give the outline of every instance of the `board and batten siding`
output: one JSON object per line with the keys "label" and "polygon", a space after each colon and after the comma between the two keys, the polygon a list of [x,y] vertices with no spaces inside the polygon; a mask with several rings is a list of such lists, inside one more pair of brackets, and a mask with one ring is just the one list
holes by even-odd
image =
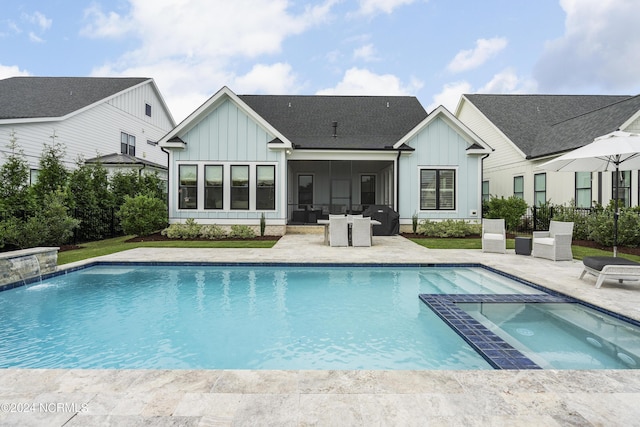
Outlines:
{"label": "board and batten siding", "polygon": [[[286,223],[286,209],[282,205],[286,198],[286,161],[284,151],[269,150],[267,143],[275,138],[233,102],[227,99],[179,138],[186,142],[186,149],[171,149],[170,183],[175,187],[170,189],[169,217],[171,222],[183,222],[188,218],[193,218],[200,224],[255,224],[255,220],[260,218],[262,214],[273,223]],[[198,165],[198,185],[199,207],[203,206],[202,200],[204,193],[204,165],[224,165],[225,183],[229,182],[230,165],[250,165],[250,200],[255,195],[255,165],[275,165],[276,191],[276,209],[271,211],[245,210],[230,210],[227,203],[224,210],[214,210],[194,209],[182,210],[178,209],[178,191],[179,180],[178,171],[180,165]]]}
{"label": "board and batten siding", "polygon": [[[399,209],[401,224],[410,224],[413,215],[417,214],[419,219],[454,219],[479,220],[481,211],[480,160],[481,156],[467,154],[466,150],[469,144],[457,131],[452,128],[443,120],[439,118],[432,122],[406,144],[416,149],[411,155],[401,155],[399,166]],[[420,211],[420,169],[452,169],[456,171],[456,180],[455,193],[456,197],[455,210]]]}

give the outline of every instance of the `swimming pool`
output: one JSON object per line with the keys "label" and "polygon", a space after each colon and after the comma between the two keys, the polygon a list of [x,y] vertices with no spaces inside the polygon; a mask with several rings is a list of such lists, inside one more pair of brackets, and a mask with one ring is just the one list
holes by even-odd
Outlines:
{"label": "swimming pool", "polygon": [[[98,265],[46,279],[41,282],[0,292],[0,367],[46,368],[189,369],[446,369],[539,368],[521,351],[513,347],[515,365],[500,365],[499,359],[472,339],[438,308],[421,301],[417,295],[429,295],[436,306],[449,298],[465,299],[474,304],[479,296],[511,299],[515,301],[555,298],[541,290],[480,267],[241,265]],[[504,351],[506,340],[493,338],[498,335],[476,334]],[[451,310],[455,322],[462,309]]]}

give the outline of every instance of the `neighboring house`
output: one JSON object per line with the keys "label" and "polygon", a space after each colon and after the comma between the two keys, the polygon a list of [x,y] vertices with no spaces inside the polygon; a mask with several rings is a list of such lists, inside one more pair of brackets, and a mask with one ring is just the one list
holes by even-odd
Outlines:
{"label": "neighboring house", "polygon": [[301,96],[237,95],[224,87],[160,140],[159,145],[169,152],[169,222],[176,223],[191,218],[202,224],[232,225],[236,224],[257,225],[264,213],[271,234],[285,234],[287,224],[309,224],[332,213],[359,213],[374,205],[386,205],[399,212],[401,229],[409,230],[414,213],[421,219],[454,219],[479,220],[481,207],[480,183],[482,159],[491,149],[442,106],[428,115],[415,97],[401,96]]}
{"label": "neighboring house", "polygon": [[[590,207],[595,202],[605,205],[611,200],[614,186],[614,172],[609,173],[595,172],[546,172],[537,166],[562,154],[592,142],[595,138],[617,130],[640,133],[640,96],[570,95],[490,95],[475,94],[462,96],[456,111],[456,116],[495,150],[484,163],[483,198],[488,199],[489,195],[508,197],[514,195],[523,198],[531,206],[547,202],[567,205],[572,201],[579,207]],[[619,174],[620,188],[619,197],[628,206],[638,205],[640,188],[638,172],[625,170]]]}
{"label": "neighboring house", "polygon": [[[15,137],[18,145],[24,152],[32,172],[32,180],[36,177],[40,158],[45,144],[51,145],[54,141],[62,145],[65,151],[64,164],[68,169],[76,168],[76,161],[80,158],[100,161],[111,170],[138,169],[143,165],[150,170],[158,171],[166,180],[168,160],[167,155],[157,144],[158,140],[176,125],[153,79],[147,78],[42,77],[14,77],[0,80],[0,152],[6,153],[10,138]],[[0,165],[6,157],[0,154]],[[123,163],[111,165],[114,159]]]}

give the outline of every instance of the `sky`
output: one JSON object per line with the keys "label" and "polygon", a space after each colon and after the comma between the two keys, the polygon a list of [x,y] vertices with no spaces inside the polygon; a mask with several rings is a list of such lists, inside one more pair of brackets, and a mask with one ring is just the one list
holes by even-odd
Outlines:
{"label": "sky", "polygon": [[640,25],[636,23],[640,5],[634,0],[231,0],[3,0],[0,16],[0,79],[16,76],[153,77],[176,122],[180,122],[225,85],[237,94],[344,95],[415,95],[428,112],[441,105],[454,112],[463,93],[518,94],[612,94],[635,95],[640,93]]}

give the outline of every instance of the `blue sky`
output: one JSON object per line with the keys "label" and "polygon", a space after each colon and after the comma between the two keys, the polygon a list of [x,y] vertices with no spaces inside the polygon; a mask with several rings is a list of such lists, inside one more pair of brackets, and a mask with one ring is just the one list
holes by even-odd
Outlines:
{"label": "blue sky", "polygon": [[635,21],[638,14],[637,0],[294,0],[55,0],[16,0],[4,5],[0,14],[0,79],[20,75],[47,76],[134,76],[154,78],[175,118],[180,121],[223,86],[229,86],[236,94],[288,94],[415,95],[429,112],[440,104],[453,112],[462,93],[640,94],[640,28]]}

